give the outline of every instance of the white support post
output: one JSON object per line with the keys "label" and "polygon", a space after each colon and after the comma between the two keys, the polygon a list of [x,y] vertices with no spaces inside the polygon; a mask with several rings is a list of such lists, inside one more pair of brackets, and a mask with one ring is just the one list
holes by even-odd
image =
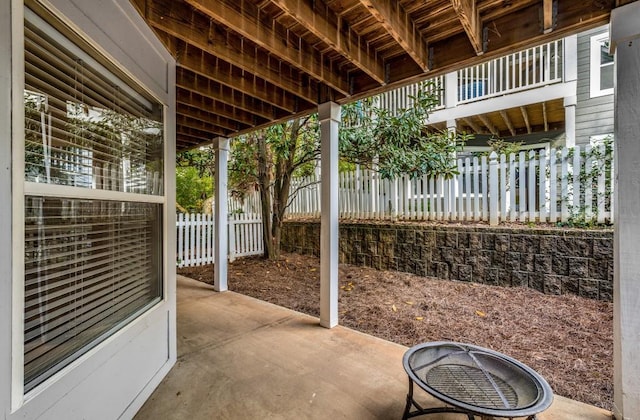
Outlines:
{"label": "white support post", "polygon": [[215,196],[214,200],[215,234],[214,285],[214,290],[220,292],[228,291],[227,280],[228,229],[227,210],[227,185],[228,181],[227,164],[229,148],[229,140],[225,138],[215,138],[213,143],[215,150],[216,169],[215,178]]}
{"label": "white support post", "polygon": [[565,121],[565,147],[571,148],[575,146],[576,142],[576,106],[577,100],[576,96],[564,97]]}
{"label": "white support post", "polygon": [[498,180],[499,176],[498,171],[498,154],[494,151],[490,153],[489,172],[489,218],[490,226],[497,226],[498,224],[499,193],[498,188]]}
{"label": "white support post", "polygon": [[640,190],[637,185],[640,178],[640,143],[636,137],[640,129],[640,112],[638,105],[640,94],[640,31],[640,2],[634,2],[613,10],[611,16],[610,31],[611,49],[615,54],[615,154],[615,179],[614,272],[614,415],[619,420],[636,418],[640,412],[640,329],[640,243],[640,211]]}
{"label": "white support post", "polygon": [[320,305],[320,325],[327,328],[332,328],[338,324],[338,213],[338,133],[340,118],[340,106],[332,101],[318,105],[318,117],[320,121],[321,147],[321,217],[320,272],[321,282]]}
{"label": "white support post", "polygon": [[445,106],[447,108],[452,108],[456,106],[458,101],[458,73],[456,71],[445,74],[444,80]]}

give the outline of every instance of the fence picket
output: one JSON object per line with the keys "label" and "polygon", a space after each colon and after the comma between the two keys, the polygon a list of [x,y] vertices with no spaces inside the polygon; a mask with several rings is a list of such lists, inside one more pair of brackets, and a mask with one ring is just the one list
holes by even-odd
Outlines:
{"label": "fence picket", "polygon": [[557,154],[555,149],[551,149],[549,156],[549,222],[553,223],[557,223],[557,200],[558,196],[557,185],[557,171],[556,158]]}

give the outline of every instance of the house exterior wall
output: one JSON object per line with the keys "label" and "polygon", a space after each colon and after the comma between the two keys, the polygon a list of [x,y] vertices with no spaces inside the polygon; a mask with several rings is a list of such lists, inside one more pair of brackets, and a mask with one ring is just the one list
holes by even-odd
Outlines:
{"label": "house exterior wall", "polygon": [[23,329],[21,312],[23,282],[21,264],[24,239],[16,235],[12,244],[8,239],[11,232],[17,232],[20,225],[23,201],[21,186],[24,177],[16,175],[12,183],[13,169],[21,158],[17,153],[12,160],[12,134],[18,143],[24,132],[21,107],[14,109],[12,122],[11,91],[18,105],[22,97],[23,63],[23,0],[0,1],[0,232],[4,233],[0,246],[0,417],[4,419],[100,419],[131,418],[176,361],[175,290],[175,215],[173,209],[175,198],[175,62],[158,41],[128,0],[110,0],[87,2],[68,0],[48,0],[46,5],[136,80],[166,106],[164,119],[166,138],[165,169],[163,300],[27,394],[23,395],[21,364],[22,352]]}
{"label": "house exterior wall", "polygon": [[589,31],[583,32],[578,35],[578,75],[576,97],[577,95],[576,114],[576,144],[589,144],[591,136],[611,134],[614,130],[614,98],[612,94],[592,98],[590,94],[590,42],[592,36],[601,34],[607,32],[608,26],[602,26]]}

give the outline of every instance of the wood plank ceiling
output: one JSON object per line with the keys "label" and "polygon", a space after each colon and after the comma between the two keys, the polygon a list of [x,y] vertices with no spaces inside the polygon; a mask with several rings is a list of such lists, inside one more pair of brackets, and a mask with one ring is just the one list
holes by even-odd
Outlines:
{"label": "wood plank ceiling", "polygon": [[230,137],[299,115],[315,112],[318,104],[328,101],[346,102],[483,61],[529,45],[538,44],[608,22],[611,8],[630,2],[625,0],[261,0],[130,0],[177,60],[177,150],[194,147],[220,136]]}

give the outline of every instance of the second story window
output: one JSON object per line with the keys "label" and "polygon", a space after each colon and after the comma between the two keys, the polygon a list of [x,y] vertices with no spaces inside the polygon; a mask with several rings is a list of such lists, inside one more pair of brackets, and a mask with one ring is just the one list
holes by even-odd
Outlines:
{"label": "second story window", "polygon": [[590,97],[595,97],[613,94],[614,60],[613,56],[609,54],[609,36],[608,32],[591,37],[590,54]]}

